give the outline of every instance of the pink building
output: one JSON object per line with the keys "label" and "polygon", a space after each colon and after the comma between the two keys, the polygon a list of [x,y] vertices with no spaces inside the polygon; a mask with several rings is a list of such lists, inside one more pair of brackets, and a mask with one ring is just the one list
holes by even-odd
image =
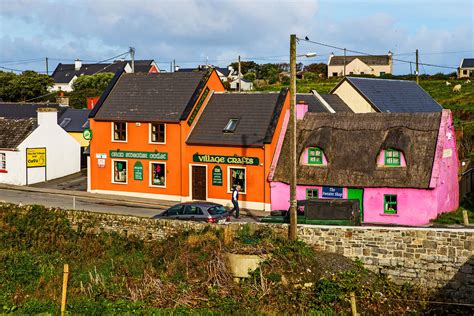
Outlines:
{"label": "pink building", "polygon": [[[352,199],[359,200],[363,223],[378,223],[408,225],[424,225],[441,213],[457,210],[459,202],[458,178],[458,161],[452,117],[449,109],[434,113],[337,113],[333,114],[319,113],[298,113],[297,142],[297,154],[299,158],[297,181],[297,199]],[[289,209],[289,185],[290,173],[289,138],[287,134],[279,140],[273,163],[273,172],[269,176],[271,183],[271,204],[273,210]],[[304,111],[305,107],[299,107],[299,112]]]}

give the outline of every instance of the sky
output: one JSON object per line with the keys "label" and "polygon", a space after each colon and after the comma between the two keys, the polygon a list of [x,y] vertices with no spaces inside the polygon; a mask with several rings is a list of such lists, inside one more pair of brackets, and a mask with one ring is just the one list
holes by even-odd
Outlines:
{"label": "sky", "polygon": [[[154,59],[161,69],[170,70],[170,61],[175,60],[177,65],[188,68],[208,62],[217,66],[226,66],[242,55],[242,60],[251,60],[260,63],[289,61],[289,39],[292,32],[301,38],[307,37],[312,41],[371,54],[386,54],[390,49],[394,54],[394,74],[405,74],[410,72],[410,62],[415,60],[415,49],[419,49],[421,63],[440,65],[448,67],[420,66],[420,73],[453,72],[463,57],[474,57],[474,0],[352,0],[328,0],[324,1],[310,0],[127,0],[0,0],[0,67],[21,70],[30,69],[45,72],[45,58],[48,57],[50,74],[59,62],[72,63],[77,58],[90,63],[105,60],[128,51],[129,47],[135,47],[135,59]],[[341,50],[299,40],[297,54],[316,53],[315,58],[299,58],[303,63],[327,62],[330,53],[343,55]]]}

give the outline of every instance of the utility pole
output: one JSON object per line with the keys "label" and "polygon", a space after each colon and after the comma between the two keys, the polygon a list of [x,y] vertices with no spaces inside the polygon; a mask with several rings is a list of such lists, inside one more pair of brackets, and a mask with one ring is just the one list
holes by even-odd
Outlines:
{"label": "utility pole", "polygon": [[290,165],[291,170],[290,187],[290,227],[289,236],[290,240],[297,240],[297,199],[296,201],[297,171],[296,146],[296,125],[297,121],[296,116],[296,35],[291,33],[290,38],[290,120],[289,124],[290,128]]}
{"label": "utility pole", "polygon": [[132,71],[130,72],[134,73],[135,72],[135,68],[134,61],[135,63],[134,57],[135,53],[135,49],[136,48],[130,47],[129,51],[131,58],[131,67]]}
{"label": "utility pole", "polygon": [[176,70],[176,63],[174,58],[173,60],[173,72],[177,71]]}
{"label": "utility pole", "polygon": [[49,75],[48,64],[48,57],[45,58],[46,73],[48,75]]}
{"label": "utility pole", "polygon": [[418,85],[419,83],[419,56],[418,49],[416,49],[416,81]]}
{"label": "utility pole", "polygon": [[346,74],[346,48],[344,48],[344,62],[343,75],[345,78]]}
{"label": "utility pole", "polygon": [[170,60],[170,73],[173,72],[173,64]]}
{"label": "utility pole", "polygon": [[238,80],[239,78],[238,83],[238,91],[241,92],[241,58],[239,54],[238,59]]}

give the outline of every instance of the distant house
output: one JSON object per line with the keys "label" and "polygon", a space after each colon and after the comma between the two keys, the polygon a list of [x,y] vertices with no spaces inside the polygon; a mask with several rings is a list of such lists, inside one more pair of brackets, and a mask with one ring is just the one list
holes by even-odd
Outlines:
{"label": "distant house", "polygon": [[[51,91],[72,91],[72,84],[80,75],[92,75],[98,73],[115,73],[122,70],[129,74],[132,71],[131,62],[130,60],[117,60],[112,63],[107,63],[83,64],[81,60],[77,59],[74,64],[65,64],[59,63],[51,76],[54,81],[54,85],[51,89]],[[134,60],[134,69],[136,73],[155,73],[159,72],[159,68],[153,60]]]}
{"label": "distant house", "polygon": [[198,67],[194,68],[181,68],[180,66],[176,66],[175,71],[176,72],[190,72],[201,71],[205,71],[209,68],[214,68],[221,81],[224,82],[230,81],[238,77],[237,72],[233,69],[232,65],[227,68],[216,67],[211,65],[199,65]]}
{"label": "distant house", "polygon": [[0,183],[19,185],[28,185],[69,175],[80,171],[80,144],[57,124],[57,108],[38,108],[37,118],[17,119],[0,118]]}
{"label": "distant house", "polygon": [[242,91],[246,91],[253,90],[253,83],[250,81],[243,78],[240,79],[240,84],[238,78],[230,82],[230,89],[233,90],[239,90],[239,83],[240,85],[240,90]]}
{"label": "distant house", "polygon": [[338,56],[330,55],[328,63],[328,77],[338,77],[352,75],[368,75],[381,76],[387,74],[391,74],[393,70],[393,66],[392,53],[390,52],[386,55],[372,55],[350,56]]}
{"label": "distant house", "polygon": [[379,112],[442,112],[442,106],[435,101],[435,100],[414,81],[369,78],[353,77],[345,77],[332,89],[330,93],[336,95],[356,113]]}
{"label": "distant house", "polygon": [[458,70],[458,78],[466,78],[474,76],[474,58],[463,58],[461,62],[460,66]]}

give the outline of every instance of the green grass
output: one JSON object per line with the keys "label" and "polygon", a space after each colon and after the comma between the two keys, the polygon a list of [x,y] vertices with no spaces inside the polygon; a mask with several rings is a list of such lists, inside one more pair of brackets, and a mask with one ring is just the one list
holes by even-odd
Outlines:
{"label": "green grass", "polygon": [[[452,212],[440,214],[437,218],[433,220],[433,223],[442,224],[463,224],[463,210],[467,210],[466,209],[462,207],[460,207],[454,212]],[[469,223],[474,224],[474,212],[467,209],[469,221]]]}

